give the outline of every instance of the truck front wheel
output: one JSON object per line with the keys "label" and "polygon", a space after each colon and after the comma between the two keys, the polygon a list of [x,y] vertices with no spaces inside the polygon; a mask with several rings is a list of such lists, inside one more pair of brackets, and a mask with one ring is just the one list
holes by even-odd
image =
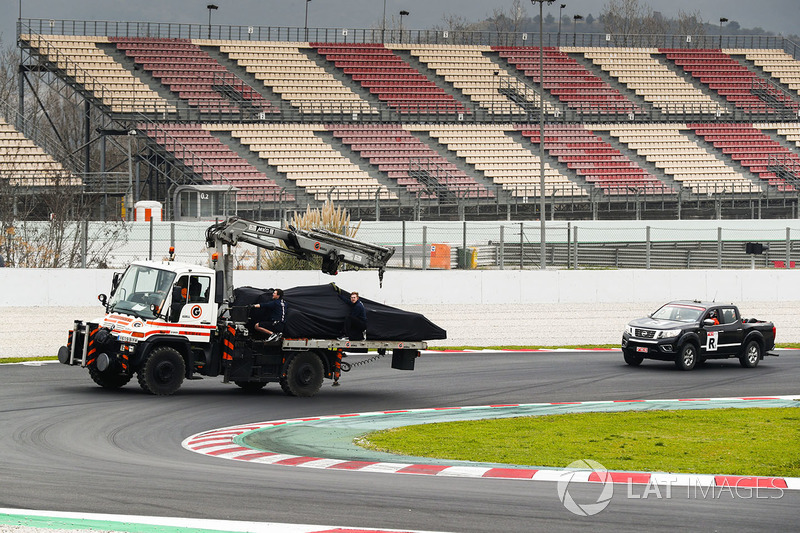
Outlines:
{"label": "truck front wheel", "polygon": [[685,371],[691,370],[696,366],[698,358],[696,346],[690,342],[686,342],[681,349],[675,363],[678,368]]}
{"label": "truck front wheel", "polygon": [[761,348],[759,343],[752,339],[746,346],[742,354],[739,359],[741,366],[745,368],[755,368],[758,364],[761,358]]}
{"label": "truck front wheel", "polygon": [[143,366],[137,373],[137,379],[142,389],[155,395],[170,395],[179,389],[184,379],[186,368],[183,358],[179,352],[173,348],[167,346],[163,346],[153,350]]}
{"label": "truck front wheel", "polygon": [[100,386],[107,389],[117,389],[127,384],[131,379],[133,375],[120,374],[116,372],[102,372],[95,367],[95,365],[90,365],[88,368],[91,379]]}
{"label": "truck front wheel", "polygon": [[293,356],[288,365],[285,375],[280,380],[280,384],[283,391],[288,395],[302,397],[310,397],[317,393],[321,387],[324,377],[324,370],[322,362],[318,356],[313,353],[307,352],[300,352]]}

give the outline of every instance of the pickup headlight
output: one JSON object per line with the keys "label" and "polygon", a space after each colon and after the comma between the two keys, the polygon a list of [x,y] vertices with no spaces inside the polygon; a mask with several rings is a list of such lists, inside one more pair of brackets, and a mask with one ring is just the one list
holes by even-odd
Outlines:
{"label": "pickup headlight", "polygon": [[661,339],[662,338],[670,338],[675,337],[680,334],[681,330],[679,329],[672,329],[668,330],[662,330],[657,332],[656,337],[657,338]]}
{"label": "pickup headlight", "polygon": [[632,326],[628,325],[625,327],[625,331],[628,335],[633,336],[634,336],[634,330]]}

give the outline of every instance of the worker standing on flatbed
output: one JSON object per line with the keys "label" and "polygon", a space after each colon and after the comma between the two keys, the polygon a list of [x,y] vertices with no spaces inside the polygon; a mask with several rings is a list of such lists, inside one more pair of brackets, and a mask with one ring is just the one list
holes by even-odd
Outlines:
{"label": "worker standing on flatbed", "polygon": [[360,301],[358,292],[352,291],[349,296],[340,291],[339,297],[350,305],[349,313],[345,319],[341,335],[338,340],[366,340],[367,328],[367,318],[366,311],[362,302]]}

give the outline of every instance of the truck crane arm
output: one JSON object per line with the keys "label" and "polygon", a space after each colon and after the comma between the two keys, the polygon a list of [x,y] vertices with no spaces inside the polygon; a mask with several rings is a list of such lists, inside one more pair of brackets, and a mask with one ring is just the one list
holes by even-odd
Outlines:
{"label": "truck crane arm", "polygon": [[[232,290],[232,273],[233,267],[230,249],[241,241],[264,249],[286,253],[304,260],[309,260],[316,256],[322,258],[322,272],[333,275],[337,274],[341,263],[364,268],[377,268],[381,284],[386,265],[395,251],[393,247],[385,247],[361,241],[322,229],[299,230],[291,226],[287,229],[278,228],[236,217],[231,217],[226,220],[210,226],[206,231],[206,243],[210,251],[215,252],[225,259],[215,269],[225,271],[226,293]],[[227,253],[222,249],[227,245]]]}

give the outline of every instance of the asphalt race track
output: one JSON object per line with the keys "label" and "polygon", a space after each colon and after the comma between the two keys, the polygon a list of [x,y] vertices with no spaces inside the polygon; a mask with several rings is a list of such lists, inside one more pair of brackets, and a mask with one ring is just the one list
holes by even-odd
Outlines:
{"label": "asphalt race track", "polygon": [[[56,364],[0,366],[0,448],[2,452],[0,507],[47,510],[333,525],[350,527],[472,532],[507,531],[573,531],[579,528],[610,531],[739,530],[796,530],[800,491],[720,492],[704,493],[673,490],[669,497],[615,490],[610,504],[599,514],[582,518],[564,508],[553,482],[424,476],[307,469],[239,462],[195,454],[180,446],[186,437],[211,429],[260,421],[382,410],[515,403],[797,395],[800,370],[800,351],[783,351],[778,358],[768,357],[755,369],[742,369],[736,360],[709,362],[691,372],[677,371],[673,364],[647,361],[638,369],[626,366],[619,351],[579,352],[425,354],[413,372],[391,370],[387,359],[344,373],[341,387],[333,388],[328,381],[317,396],[307,399],[286,397],[275,383],[251,395],[216,378],[188,382],[171,398],[143,394],[134,380],[120,391],[105,391],[93,383],[85,370]],[[591,498],[597,488],[585,484],[569,486],[572,496]]]}

